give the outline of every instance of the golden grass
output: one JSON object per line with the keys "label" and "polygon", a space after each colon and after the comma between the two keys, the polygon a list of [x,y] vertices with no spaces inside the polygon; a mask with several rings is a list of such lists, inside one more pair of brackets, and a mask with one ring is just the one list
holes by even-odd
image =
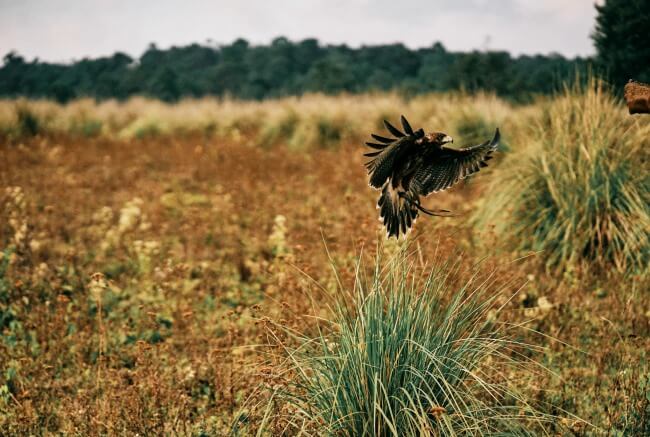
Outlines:
{"label": "golden grass", "polygon": [[460,94],[442,94],[421,96],[407,101],[396,94],[347,95],[335,97],[317,94],[310,94],[300,97],[290,97],[274,101],[247,102],[224,99],[220,100],[209,98],[184,100],[174,104],[136,97],[123,102],[111,100],[97,103],[89,99],[79,100],[64,104],[48,101],[0,100],[0,134],[11,140],[17,140],[29,133],[20,128],[20,111],[33,116],[40,134],[70,134],[90,137],[95,136],[125,139],[196,134],[226,138],[236,141],[251,140],[267,145],[285,143],[296,149],[334,146],[341,143],[360,142],[371,132],[381,129],[381,122],[384,118],[395,119],[402,113],[419,125],[448,127],[450,135],[458,132],[454,129],[467,118],[479,118],[489,125],[497,125],[506,128],[526,121],[524,114],[537,112],[534,106],[518,108],[518,117],[512,117],[514,112],[510,105],[492,95],[482,94],[471,96]]}

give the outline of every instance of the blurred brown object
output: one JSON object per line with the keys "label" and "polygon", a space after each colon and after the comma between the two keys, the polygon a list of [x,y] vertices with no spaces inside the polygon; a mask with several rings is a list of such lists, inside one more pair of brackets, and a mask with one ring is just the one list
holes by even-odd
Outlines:
{"label": "blurred brown object", "polygon": [[631,80],[625,85],[624,94],[630,114],[643,113],[650,113],[650,85]]}

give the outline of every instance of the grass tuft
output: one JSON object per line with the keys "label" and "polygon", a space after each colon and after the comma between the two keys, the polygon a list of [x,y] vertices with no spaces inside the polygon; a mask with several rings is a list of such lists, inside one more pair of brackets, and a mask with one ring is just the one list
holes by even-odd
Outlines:
{"label": "grass tuft", "polygon": [[383,272],[379,260],[370,280],[358,272],[352,295],[338,301],[331,324],[315,338],[301,338],[302,347],[291,352],[293,369],[297,376],[297,388],[289,399],[300,414],[294,418],[296,425],[304,429],[306,422],[317,430],[334,435],[416,436],[423,435],[479,435],[502,432],[518,435],[529,435],[526,425],[541,419],[539,415],[510,388],[505,377],[518,365],[510,357],[522,348],[530,352],[530,347],[511,341],[495,318],[498,312],[493,283],[477,274],[456,289],[448,279],[458,266],[441,263],[419,280],[407,258],[399,255]]}
{"label": "grass tuft", "polygon": [[483,225],[493,225],[497,234],[521,251],[543,251],[547,267],[553,270],[572,270],[590,263],[608,269],[612,267],[620,272],[637,273],[646,271],[650,261],[650,174],[647,170],[650,146],[650,123],[631,118],[599,81],[592,80],[586,88],[567,88],[563,95],[547,103],[542,116],[536,124],[533,141],[519,156],[511,158],[494,177],[489,193],[475,217],[475,221]]}

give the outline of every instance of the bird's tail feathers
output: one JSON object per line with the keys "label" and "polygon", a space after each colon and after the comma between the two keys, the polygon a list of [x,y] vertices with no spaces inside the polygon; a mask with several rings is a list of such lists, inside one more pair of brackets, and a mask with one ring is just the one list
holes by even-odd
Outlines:
{"label": "bird's tail feathers", "polygon": [[395,236],[397,239],[401,235],[405,237],[415,221],[418,215],[418,209],[408,196],[408,194],[398,188],[393,188],[390,183],[386,183],[383,188],[377,206],[380,211],[381,219],[387,231],[387,237]]}

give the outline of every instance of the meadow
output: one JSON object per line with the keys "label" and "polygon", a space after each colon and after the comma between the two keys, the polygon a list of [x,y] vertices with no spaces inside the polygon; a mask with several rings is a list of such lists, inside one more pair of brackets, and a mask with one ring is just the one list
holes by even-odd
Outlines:
{"label": "meadow", "polygon": [[[523,105],[514,105],[489,94],[430,94],[407,99],[396,94],[310,95],[257,102],[205,99],[168,104],[138,97],[123,102],[0,100],[0,426],[5,435],[473,435],[505,433],[520,435],[641,435],[650,433],[650,278],[650,117],[628,115],[625,108],[601,83],[595,82]],[[421,217],[407,240],[386,241],[375,207],[377,193],[368,187],[362,152],[371,132],[382,134],[382,119],[396,120],[403,113],[416,128],[445,131],[461,146],[489,139],[497,125],[504,136],[499,154],[482,172],[425,202],[426,207],[451,209],[457,217]]]}

